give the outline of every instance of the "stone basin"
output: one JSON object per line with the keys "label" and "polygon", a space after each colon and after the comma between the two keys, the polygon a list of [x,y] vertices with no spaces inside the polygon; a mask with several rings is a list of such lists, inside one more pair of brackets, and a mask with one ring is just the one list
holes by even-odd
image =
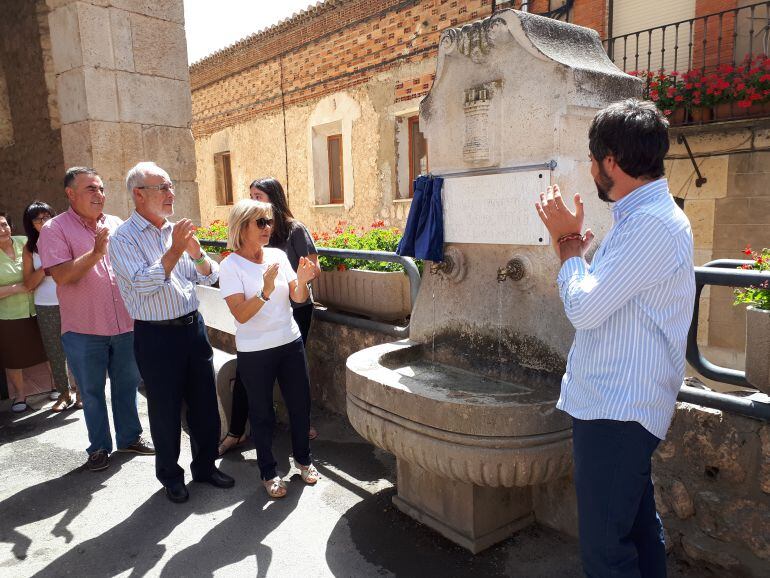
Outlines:
{"label": "stone basin", "polygon": [[398,465],[398,493],[393,503],[404,512],[473,552],[477,552],[507,537],[533,521],[531,491],[533,486],[547,483],[567,474],[571,467],[571,429],[568,417],[554,408],[558,398],[559,376],[520,367],[505,366],[502,370],[489,363],[483,364],[491,369],[485,374],[462,366],[464,355],[451,347],[416,343],[407,339],[362,350],[347,359],[347,412],[351,423],[363,437],[396,456]]}

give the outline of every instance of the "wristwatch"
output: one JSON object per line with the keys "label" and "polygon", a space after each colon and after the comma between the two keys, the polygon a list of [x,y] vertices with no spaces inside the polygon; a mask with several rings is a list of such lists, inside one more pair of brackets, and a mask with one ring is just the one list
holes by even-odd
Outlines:
{"label": "wristwatch", "polygon": [[270,298],[266,296],[265,295],[263,289],[260,293],[260,299],[261,299],[266,302],[270,300]]}

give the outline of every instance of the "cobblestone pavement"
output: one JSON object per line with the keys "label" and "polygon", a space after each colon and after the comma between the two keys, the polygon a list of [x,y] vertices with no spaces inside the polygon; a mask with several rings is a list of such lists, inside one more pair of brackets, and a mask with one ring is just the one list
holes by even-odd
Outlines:
{"label": "cobblestone pavement", "polygon": [[[395,459],[358,437],[343,416],[317,415],[313,421],[321,434],[313,444],[314,459],[323,479],[314,487],[303,486],[297,471],[292,471],[288,497],[271,503],[258,482],[255,450],[247,443],[221,460],[221,468],[236,478],[236,488],[224,490],[189,482],[190,501],[179,505],[168,502],[154,476],[154,458],[129,454],[113,454],[109,469],[95,473],[84,470],[86,434],[82,411],[52,414],[48,400],[40,396],[32,405],[40,409],[20,415],[10,413],[8,400],[0,403],[0,576],[17,578],[27,576],[299,576],[477,576],[568,577],[580,575],[576,541],[536,525],[475,557],[397,511],[390,502],[395,492]],[[288,472],[288,431],[278,428],[275,444],[280,470]],[[181,464],[189,470],[189,439],[183,435]],[[670,576],[697,576],[682,567],[671,565]],[[148,433],[145,399],[140,396],[140,417]]]}

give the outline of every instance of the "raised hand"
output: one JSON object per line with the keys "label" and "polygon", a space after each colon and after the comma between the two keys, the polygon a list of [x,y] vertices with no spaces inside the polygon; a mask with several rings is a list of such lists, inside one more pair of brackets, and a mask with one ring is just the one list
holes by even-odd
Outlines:
{"label": "raised hand", "polygon": [[182,219],[173,225],[172,238],[172,246],[180,255],[187,249],[191,239],[194,235],[194,225],[190,219]]}
{"label": "raised hand", "polygon": [[200,243],[196,236],[194,234],[197,228],[193,225],[192,231],[192,235],[190,236],[185,249],[189,256],[194,259],[198,259],[202,255],[202,251]]}
{"label": "raised hand", "polygon": [[274,284],[279,270],[279,265],[276,263],[271,263],[267,268],[267,269],[263,275],[263,293],[267,298],[271,295],[274,290],[275,286]]}
{"label": "raised hand", "polygon": [[103,256],[107,254],[109,243],[109,238],[110,232],[108,228],[104,227],[98,229],[96,235],[94,243],[94,253],[98,255]]}
{"label": "raised hand", "polygon": [[553,246],[557,254],[560,254],[558,241],[562,236],[572,234],[581,234],[584,220],[584,207],[579,193],[574,194],[575,211],[570,210],[564,202],[557,184],[548,187],[547,192],[540,192],[540,203],[534,204],[541,220],[549,232]]}
{"label": "raised hand", "polygon": [[317,273],[315,264],[309,259],[305,257],[300,257],[297,269],[297,280],[299,284],[306,284],[316,277]]}

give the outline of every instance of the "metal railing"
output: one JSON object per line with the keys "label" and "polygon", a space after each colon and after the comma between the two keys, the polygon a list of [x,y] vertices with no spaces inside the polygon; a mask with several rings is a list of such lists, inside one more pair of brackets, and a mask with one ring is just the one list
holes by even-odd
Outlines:
{"label": "metal railing", "polygon": [[[323,256],[347,259],[357,259],[370,261],[399,263],[403,266],[410,284],[411,309],[413,309],[418,295],[421,280],[419,271],[414,261],[408,257],[403,257],[392,252],[378,251],[348,250],[323,247],[317,247],[318,254]],[[381,332],[401,339],[409,337],[410,321],[405,326],[400,326],[321,308],[316,308],[315,315],[318,319],[329,322],[343,324],[363,329]],[[202,246],[207,247],[226,248],[227,242],[202,239],[200,241]]]}
{"label": "metal railing", "polygon": [[[718,71],[722,65],[740,66],[746,57],[766,55],[770,52],[770,0],[617,36],[603,41],[608,55],[618,67],[627,72],[649,71],[653,72],[662,71],[667,74],[698,70],[703,74]],[[713,120],[730,120],[747,116],[770,116],[770,110],[764,111],[758,107],[753,108],[751,115],[733,101],[715,107],[706,115],[690,116],[686,122],[709,122]]]}
{"label": "metal railing", "polygon": [[[706,285],[733,287],[746,287],[755,286],[770,279],[770,274],[753,270],[743,270],[738,268],[742,265],[752,263],[752,261],[732,260],[723,259],[710,262],[701,267],[695,267],[696,290],[693,317],[688,335],[686,357],[691,366],[706,378],[725,383],[751,388],[751,384],[746,381],[745,372],[718,366],[708,361],[701,353],[698,344],[698,329],[700,298],[702,291]],[[770,421],[770,403],[764,403],[727,394],[705,390],[683,385],[678,396],[679,400],[717,409],[728,411],[749,417]]]}

